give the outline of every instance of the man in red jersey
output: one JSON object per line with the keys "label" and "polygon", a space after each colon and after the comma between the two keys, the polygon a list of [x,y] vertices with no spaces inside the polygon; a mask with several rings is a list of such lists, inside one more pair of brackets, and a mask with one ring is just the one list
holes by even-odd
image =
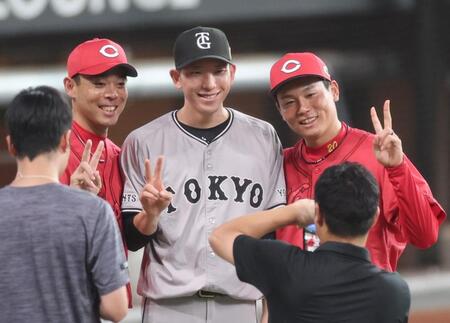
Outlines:
{"label": "man in red jersey", "polygon": [[[79,44],[70,54],[67,61],[67,75],[64,79],[65,91],[71,99],[73,112],[73,118],[72,131],[70,139],[71,151],[68,165],[60,180],[64,183],[90,190],[109,202],[115,214],[119,227],[123,233],[120,206],[123,185],[119,161],[120,148],[107,138],[109,127],[115,125],[125,107],[128,98],[127,85],[127,76],[136,77],[137,73],[136,69],[128,63],[126,55],[122,47],[118,44],[108,39],[100,39],[96,38]],[[92,157],[93,167],[84,164],[90,160],[89,155],[91,145],[96,151]],[[128,283],[129,306],[131,307],[131,290]],[[94,166],[98,158],[98,167]],[[98,172],[94,172],[96,167]]]}
{"label": "man in red jersey", "polygon": [[[427,248],[437,242],[439,227],[447,215],[434,197],[426,181],[403,152],[400,138],[393,131],[389,100],[385,101],[383,110],[384,126],[380,123],[374,106],[370,112],[375,134],[351,127],[340,121],[337,115],[336,103],[339,99],[339,87],[337,82],[332,79],[324,62],[313,53],[288,53],[281,58],[272,66],[270,75],[271,91],[281,116],[291,129],[302,138],[295,146],[288,148],[284,151],[284,165],[288,203],[304,198],[313,198],[314,186],[321,173],[328,167],[346,161],[358,162],[370,170],[377,180],[380,187],[380,215],[376,223],[370,231],[366,245],[370,253],[373,263],[386,270],[395,271],[400,256],[408,243],[420,248]],[[285,240],[302,248],[313,250],[319,244],[313,228],[302,228],[292,225],[281,229],[276,232],[277,239]]]}

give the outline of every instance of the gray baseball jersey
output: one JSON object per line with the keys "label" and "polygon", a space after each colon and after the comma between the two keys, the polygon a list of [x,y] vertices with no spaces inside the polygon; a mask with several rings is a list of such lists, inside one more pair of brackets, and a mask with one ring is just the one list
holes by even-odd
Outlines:
{"label": "gray baseball jersey", "polygon": [[239,299],[255,300],[261,297],[260,292],[251,285],[241,282],[237,277],[234,267],[214,254],[208,242],[208,236],[218,225],[232,218],[260,210],[272,208],[285,203],[285,188],[282,158],[282,148],[276,132],[270,124],[229,108],[230,118],[226,128],[208,145],[185,130],[177,121],[176,111],[170,112],[134,131],[126,138],[122,148],[121,164],[123,168],[125,181],[122,205],[122,212],[138,212],[142,210],[139,195],[145,182],[145,159],[150,159],[153,166],[159,155],[165,155],[165,164],[163,172],[163,182],[167,189],[173,193],[173,200],[161,216],[155,249],[162,261],[162,265],[154,259],[149,244],[145,247],[138,287],[138,294],[155,299],[168,298],[192,295],[200,289],[223,293]]}

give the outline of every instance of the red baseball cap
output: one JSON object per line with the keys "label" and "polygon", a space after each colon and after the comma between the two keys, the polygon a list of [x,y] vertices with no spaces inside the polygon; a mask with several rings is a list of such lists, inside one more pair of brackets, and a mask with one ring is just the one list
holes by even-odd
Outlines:
{"label": "red baseball cap", "polygon": [[94,39],[86,41],[78,45],[70,54],[67,61],[67,68],[68,76],[73,78],[76,74],[93,75],[101,74],[117,66],[122,66],[127,76],[136,77],[138,74],[135,68],[128,63],[126,55],[122,47],[118,44],[108,39],[104,39],[94,38]]}
{"label": "red baseball cap", "polygon": [[331,81],[331,77],[325,64],[319,57],[312,53],[306,52],[302,53],[287,53],[272,65],[270,73],[270,83],[271,93],[274,94],[278,90],[280,86],[295,78],[307,76],[316,76]]}

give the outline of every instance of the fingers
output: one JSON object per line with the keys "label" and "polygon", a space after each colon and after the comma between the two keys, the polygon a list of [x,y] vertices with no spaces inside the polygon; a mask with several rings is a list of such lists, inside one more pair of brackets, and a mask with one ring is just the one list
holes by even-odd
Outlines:
{"label": "fingers", "polygon": [[160,198],[163,199],[171,199],[172,197],[172,193],[164,189],[160,189],[152,184],[151,183],[147,183],[143,188],[142,191],[143,195],[145,192],[146,196],[151,196],[158,199]]}
{"label": "fingers", "polygon": [[387,149],[394,141],[394,135],[389,131],[383,131],[383,133],[379,135],[378,141],[379,149],[382,150],[382,151]]}
{"label": "fingers", "polygon": [[93,170],[96,170],[101,156],[104,148],[104,142],[102,141],[100,141],[90,161],[89,160],[89,164]]}
{"label": "fingers", "polygon": [[92,146],[92,142],[89,138],[86,142],[82,155],[81,162],[85,161],[88,162],[89,162],[89,159],[91,151]]}
{"label": "fingers", "polygon": [[385,145],[385,141],[390,139],[386,137],[394,135],[394,131],[392,129],[392,119],[390,106],[392,101],[386,99],[383,106],[383,118],[384,126],[382,126],[379,118],[378,117],[377,112],[373,106],[370,110],[370,116],[372,120],[373,128],[375,129],[376,139],[376,143],[381,146]]}
{"label": "fingers", "polygon": [[310,224],[314,223],[315,207],[315,201],[310,199],[301,199],[292,204],[296,209],[296,211],[297,225],[300,227],[304,227]]}
{"label": "fingers", "polygon": [[371,107],[370,112],[373,125],[376,132],[377,133],[384,129],[385,128],[392,129],[392,119],[390,111],[390,100],[385,100],[383,108],[383,115],[384,127],[381,124],[378,117],[375,107]]}
{"label": "fingers", "polygon": [[82,174],[76,178],[72,178],[71,181],[71,186],[79,188],[84,190],[89,191],[95,194],[98,194],[102,186],[101,181],[97,183],[89,179],[86,175]]}
{"label": "fingers", "polygon": [[93,169],[90,165],[90,164],[85,161],[83,162],[81,162],[77,169],[80,173],[82,175],[87,177],[85,178],[88,178],[93,181],[96,179],[95,175],[96,171],[98,173],[96,169]]}
{"label": "fingers", "polygon": [[164,201],[169,201],[169,203],[172,199],[172,193],[171,193],[166,190],[161,190],[159,194],[161,199],[166,200]]}
{"label": "fingers", "polygon": [[152,172],[151,163],[149,159],[145,159],[145,173],[146,183],[150,183],[155,184],[162,187],[162,172],[164,161],[164,157],[159,155],[156,161],[155,169],[153,175]]}
{"label": "fingers", "polygon": [[384,103],[383,109],[384,119],[384,128],[386,129],[392,129],[392,119],[390,111],[390,100],[386,100]]}
{"label": "fingers", "polygon": [[85,145],[80,163],[77,168],[74,172],[71,177],[71,185],[75,186],[82,189],[89,191],[95,194],[98,194],[102,187],[102,182],[101,177],[97,168],[101,156],[104,148],[104,142],[100,141],[91,159],[92,140],[88,139]]}
{"label": "fingers", "polygon": [[149,159],[146,159],[145,162],[145,179],[146,183],[151,183],[153,178],[152,177],[151,167],[151,163]]}
{"label": "fingers", "polygon": [[83,188],[86,187],[91,187],[96,185],[93,184],[93,180],[85,173],[82,173],[78,176],[77,176],[76,180],[79,186]]}
{"label": "fingers", "polygon": [[152,172],[151,163],[149,159],[145,159],[145,178],[146,184],[143,188],[141,195],[141,202],[147,206],[143,208],[150,207],[155,207],[160,211],[168,206],[172,198],[172,194],[165,189],[162,180],[162,172],[164,161],[163,156],[159,156],[156,160],[154,172]]}
{"label": "fingers", "polygon": [[162,156],[158,156],[156,163],[154,175],[154,178],[157,182],[162,184],[162,170],[164,162],[164,157]]}
{"label": "fingers", "polygon": [[380,150],[385,150],[390,148],[391,147],[395,147],[400,146],[401,148],[401,142],[400,138],[396,135],[392,129],[384,129],[382,133],[379,137],[378,142]]}
{"label": "fingers", "polygon": [[383,129],[377,114],[375,107],[371,107],[370,112],[372,123],[376,134],[378,135]]}
{"label": "fingers", "polygon": [[81,162],[88,162],[90,166],[94,169],[96,169],[98,165],[101,156],[104,148],[104,142],[100,141],[91,159],[91,156],[92,142],[89,138],[86,142],[82,155]]}
{"label": "fingers", "polygon": [[159,200],[159,192],[156,190],[154,191],[148,188],[143,190],[141,196],[146,199],[149,200],[154,201],[154,202]]}
{"label": "fingers", "polygon": [[102,186],[102,182],[101,177],[99,171],[95,171],[94,176],[93,185],[94,183],[96,190],[97,188],[97,190],[96,194],[97,193],[101,190]]}
{"label": "fingers", "polygon": [[145,185],[142,191],[141,196],[143,198],[153,202],[162,202],[163,204],[167,206],[170,202],[172,199],[172,194],[164,189],[163,190],[159,190],[154,186],[152,184],[148,184],[146,185]]}

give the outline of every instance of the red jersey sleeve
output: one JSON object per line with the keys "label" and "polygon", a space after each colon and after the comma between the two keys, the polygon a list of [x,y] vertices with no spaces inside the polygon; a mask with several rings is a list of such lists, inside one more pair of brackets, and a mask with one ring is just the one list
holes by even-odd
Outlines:
{"label": "red jersey sleeve", "polygon": [[398,205],[398,221],[401,226],[403,235],[406,241],[420,248],[428,248],[437,241],[440,224],[445,220],[446,215],[443,209],[433,196],[430,188],[426,181],[415,167],[405,155],[404,160],[402,164],[396,167],[386,169],[390,181],[396,196]]}

